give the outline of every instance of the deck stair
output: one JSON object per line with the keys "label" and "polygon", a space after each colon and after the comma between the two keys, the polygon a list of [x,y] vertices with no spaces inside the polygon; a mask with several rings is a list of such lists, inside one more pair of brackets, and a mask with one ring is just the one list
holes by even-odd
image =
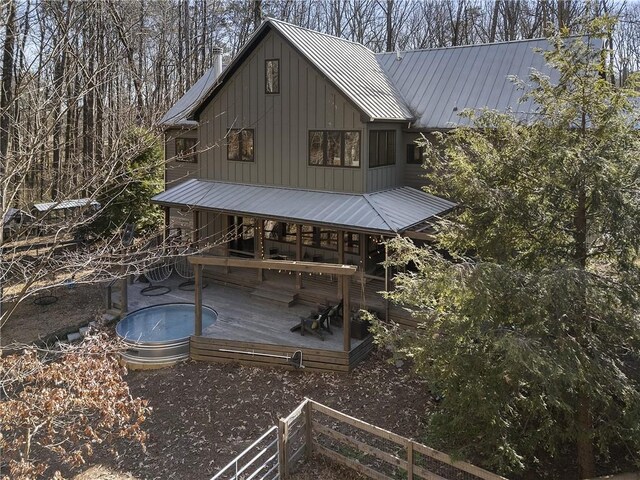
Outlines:
{"label": "deck stair", "polygon": [[282,288],[282,285],[272,284],[265,282],[257,287],[251,292],[251,296],[257,300],[266,301],[289,307],[295,304],[298,299],[298,294],[285,288]]}

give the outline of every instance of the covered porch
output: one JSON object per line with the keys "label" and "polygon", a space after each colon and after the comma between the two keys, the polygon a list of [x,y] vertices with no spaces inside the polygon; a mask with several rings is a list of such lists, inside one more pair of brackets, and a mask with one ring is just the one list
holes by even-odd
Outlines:
{"label": "covered porch", "polygon": [[[409,187],[398,187],[371,193],[342,193],[260,185],[249,185],[207,180],[191,179],[154,197],[152,201],[165,209],[165,223],[168,235],[170,228],[179,229],[182,242],[190,242],[198,247],[198,251],[224,257],[233,256],[258,260],[270,259],[325,264],[353,265],[358,267],[358,280],[362,285],[374,281],[377,292],[392,288],[390,280],[393,273],[385,269],[383,264],[386,258],[385,241],[400,234],[421,241],[431,239],[428,231],[432,220],[455,208],[455,203]],[[294,275],[296,290],[304,290],[305,275]],[[342,285],[338,278],[335,299],[342,296]],[[264,270],[258,269],[256,276],[259,283],[264,280]],[[390,319],[388,306],[384,305],[384,318]]]}
{"label": "covered porch", "polygon": [[[255,272],[244,268],[232,268],[226,275],[223,268],[207,266],[202,268],[206,276],[201,295],[202,305],[215,309],[218,315],[214,324],[202,330],[201,335],[193,335],[190,342],[190,357],[195,360],[223,363],[234,362],[251,365],[282,367],[288,369],[296,368],[287,360],[300,350],[302,354],[302,363],[305,371],[346,372],[356,366],[370,351],[373,344],[371,336],[366,333],[363,338],[354,338],[355,331],[349,332],[349,343],[345,351],[345,331],[342,325],[331,324],[332,333],[324,332],[323,338],[308,333],[301,335],[300,331],[291,331],[292,327],[300,324],[300,319],[317,312],[318,303],[303,300],[289,306],[253,294],[256,289]],[[161,296],[145,296],[142,291],[149,284],[136,281],[128,286],[128,310],[133,311],[153,305],[176,303],[195,303],[194,287],[180,288],[185,279],[175,274],[161,284],[171,290]],[[293,277],[284,272],[266,271],[264,282],[259,288],[290,291]],[[352,308],[358,308],[357,292],[351,291]],[[317,279],[319,290],[327,291],[325,281]],[[321,304],[327,299],[323,297]]]}
{"label": "covered porch", "polygon": [[[328,371],[349,371],[369,352],[372,343],[370,337],[356,343],[351,337],[350,326],[352,314],[362,308],[375,313],[379,318],[394,321],[408,327],[415,326],[414,320],[400,308],[390,305],[379,292],[391,290],[391,273],[382,265],[386,257],[385,240],[399,234],[419,239],[429,238],[420,227],[455,207],[454,203],[408,187],[399,187],[384,191],[363,194],[330,192],[191,179],[156,196],[151,200],[165,208],[165,224],[168,232],[173,223],[172,214],[191,221],[180,228],[181,240],[197,246],[197,251],[207,255],[191,257],[196,273],[196,286],[208,281],[249,290],[253,298],[271,299],[283,303],[285,311],[295,304],[310,306],[344,303],[342,327],[330,342],[313,339],[314,346],[300,343],[300,335],[291,336],[288,328],[276,327],[277,333],[272,341],[264,341],[271,333],[272,320],[265,321],[259,306],[244,316],[259,315],[244,332],[219,330],[214,336],[196,326],[196,333],[191,340],[191,355],[193,359],[258,364],[280,364],[301,349],[307,368]],[[205,292],[195,288],[196,317]],[[274,313],[269,317],[284,318],[283,313]],[[335,344],[337,336],[342,337],[342,345]]]}

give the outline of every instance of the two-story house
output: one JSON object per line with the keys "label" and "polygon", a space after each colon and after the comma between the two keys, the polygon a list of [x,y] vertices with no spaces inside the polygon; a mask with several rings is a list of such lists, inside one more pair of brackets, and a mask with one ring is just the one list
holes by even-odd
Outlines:
{"label": "two-story house", "polygon": [[166,190],[152,200],[166,209],[167,224],[192,233],[201,245],[220,243],[220,238],[230,238],[219,247],[217,253],[359,265],[367,276],[384,277],[382,239],[400,234],[423,240],[427,222],[450,211],[456,204],[422,191],[421,151],[413,144],[418,136],[436,130],[445,131],[461,123],[459,112],[465,108],[510,110],[527,114],[533,110],[531,103],[519,103],[520,93],[508,77],[512,75],[527,78],[532,68],[547,71],[544,59],[537,49],[549,48],[544,39],[416,51],[375,54],[363,45],[268,18],[223,70],[220,51],[214,66],[161,119],[166,131]]}

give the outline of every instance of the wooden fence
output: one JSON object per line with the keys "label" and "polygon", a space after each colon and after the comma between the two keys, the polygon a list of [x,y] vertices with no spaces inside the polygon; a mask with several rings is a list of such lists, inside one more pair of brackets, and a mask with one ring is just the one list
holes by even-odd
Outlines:
{"label": "wooden fence", "polygon": [[211,480],[230,480],[251,479],[258,478],[262,480],[276,480],[280,479],[279,468],[280,463],[278,450],[279,440],[277,426],[271,428],[242,452],[238,456],[215,475]]}
{"label": "wooden fence", "polygon": [[[277,476],[263,477],[261,472],[275,472],[273,465],[266,462],[263,466],[257,459],[273,459],[273,453],[259,452],[251,464],[257,474],[247,476],[247,470],[238,467],[239,457],[248,457],[247,450],[223,469],[214,479],[272,478],[286,480],[303,460],[308,460],[313,452],[323,455],[335,462],[350,468],[375,480],[415,479],[436,480],[506,480],[505,478],[463,461],[455,461],[450,456],[407,438],[362,421],[306,398],[288,417],[279,420],[277,428],[277,453],[279,472]],[[234,471],[240,471],[238,475],[232,476]],[[226,471],[227,477],[219,476]]]}

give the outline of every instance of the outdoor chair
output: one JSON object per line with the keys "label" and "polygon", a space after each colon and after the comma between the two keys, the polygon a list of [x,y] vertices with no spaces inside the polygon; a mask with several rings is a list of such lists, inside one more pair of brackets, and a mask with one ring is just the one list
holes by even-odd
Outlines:
{"label": "outdoor chair", "polygon": [[327,306],[317,315],[312,315],[308,317],[300,317],[300,323],[293,326],[290,330],[291,332],[299,330],[304,337],[306,331],[307,332],[317,336],[322,340],[324,340],[323,330],[331,334],[333,333],[330,326],[330,319],[335,307],[333,306]]}

